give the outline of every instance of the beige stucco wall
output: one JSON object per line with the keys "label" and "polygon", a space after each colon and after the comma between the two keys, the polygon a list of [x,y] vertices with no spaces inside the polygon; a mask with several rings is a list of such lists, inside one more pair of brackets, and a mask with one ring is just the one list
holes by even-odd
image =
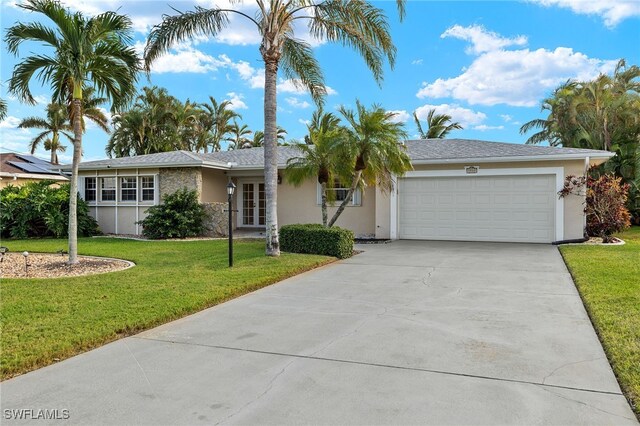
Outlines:
{"label": "beige stucco wall", "polygon": [[227,198],[226,187],[228,183],[228,178],[223,170],[207,169],[202,169],[202,187],[201,202],[209,203],[210,202],[226,202]]}
{"label": "beige stucco wall", "polygon": [[[317,202],[317,181],[309,179],[299,187],[292,186],[284,182],[278,186],[278,220],[280,226],[288,224],[301,223],[322,223],[321,209]],[[376,189],[371,187],[366,189],[362,195],[362,206],[347,206],[335,225],[352,230],[358,237],[375,236],[375,223]],[[328,216],[330,220],[338,206],[328,207]]]}
{"label": "beige stucco wall", "polygon": [[[484,163],[459,163],[428,165],[418,165],[414,166],[414,170],[459,170],[468,165],[475,165],[479,166],[481,171],[488,169],[523,168],[527,168],[560,167],[564,168],[564,176],[571,175],[584,175],[585,169],[585,164],[584,160],[569,160],[565,161],[546,161],[524,162],[506,162]],[[564,207],[564,220],[563,224],[564,232],[564,240],[579,239],[583,237],[584,229],[584,196],[571,195],[563,199]],[[388,216],[382,219],[389,220]]]}

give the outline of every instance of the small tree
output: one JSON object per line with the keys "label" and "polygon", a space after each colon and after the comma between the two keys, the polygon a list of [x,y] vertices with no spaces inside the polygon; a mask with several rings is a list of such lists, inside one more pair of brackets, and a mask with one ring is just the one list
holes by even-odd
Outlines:
{"label": "small tree", "polygon": [[321,186],[321,203],[322,223],[326,227],[328,223],[327,203],[335,201],[335,191],[327,191],[333,188],[334,182],[338,179],[343,180],[342,176],[345,172],[342,168],[347,163],[341,146],[345,141],[346,131],[340,124],[340,119],[331,113],[326,113],[321,108],[313,114],[311,122],[308,126],[308,134],[306,138],[307,144],[297,144],[293,146],[303,155],[291,159],[287,162],[286,177],[289,182],[298,186],[308,179],[315,177]]}
{"label": "small tree", "polygon": [[[572,194],[586,195],[585,212],[587,216],[586,232],[588,236],[601,237],[605,243],[612,242],[612,234],[627,229],[630,225],[630,214],[625,205],[630,185],[622,183],[622,179],[610,174],[605,174],[598,177],[585,177],[567,176],[564,187],[558,194],[562,197]],[[586,185],[586,194],[584,191]]]}

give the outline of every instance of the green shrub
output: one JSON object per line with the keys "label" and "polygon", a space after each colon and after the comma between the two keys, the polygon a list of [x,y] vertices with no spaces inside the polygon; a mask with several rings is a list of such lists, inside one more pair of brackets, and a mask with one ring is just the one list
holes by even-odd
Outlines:
{"label": "green shrub", "polygon": [[189,190],[185,188],[163,197],[163,203],[148,209],[146,218],[139,222],[143,227],[143,235],[151,239],[176,238],[183,238],[199,236],[203,234],[205,230],[205,223],[206,213],[204,208],[198,201],[198,193],[194,190]]}
{"label": "green shrub", "polygon": [[[56,182],[51,180],[36,182],[31,182],[19,187],[10,185],[0,190],[0,234],[4,237],[18,238],[41,237],[50,237],[63,238],[68,236],[69,200],[69,184],[55,186]],[[89,215],[89,209],[85,201],[78,197],[77,215],[78,219],[78,236],[90,236],[99,234],[98,225],[94,218]]]}
{"label": "green shrub", "polygon": [[341,259],[350,257],[353,253],[354,233],[349,230],[337,227],[327,228],[320,224],[294,224],[282,226],[280,230],[280,242],[282,250],[288,252],[314,254],[333,256]]}

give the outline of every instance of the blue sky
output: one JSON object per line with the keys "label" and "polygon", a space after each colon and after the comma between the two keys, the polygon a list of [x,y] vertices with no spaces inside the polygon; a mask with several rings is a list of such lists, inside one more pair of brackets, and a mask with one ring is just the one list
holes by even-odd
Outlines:
{"label": "blue sky", "polygon": [[[451,137],[522,143],[527,139],[518,133],[521,123],[540,117],[540,101],[558,85],[570,78],[591,79],[601,72],[610,72],[619,58],[625,58],[629,64],[640,64],[640,1],[533,0],[521,1],[408,1],[406,20],[398,22],[394,1],[374,2],[388,13],[397,50],[396,67],[392,70],[387,67],[383,84],[379,87],[359,56],[348,48],[309,39],[302,26],[296,34],[312,43],[324,71],[329,94],[325,108],[331,110],[340,105],[353,106],[356,98],[367,104],[377,103],[398,113],[397,120],[406,121],[409,134],[415,137],[416,131],[411,115],[414,111],[423,118],[431,107],[451,115],[465,127],[452,133]],[[256,33],[245,23],[233,17],[231,28],[214,39],[201,39],[179,45],[155,64],[149,79],[141,78],[140,85],[161,85],[179,99],[205,102],[210,95],[219,100],[228,99],[252,130],[262,129],[263,68],[258,50],[259,40]],[[70,8],[89,14],[116,9],[131,16],[134,22],[136,46],[141,49],[151,27],[160,22],[163,13],[174,14],[169,5],[181,10],[191,10],[195,3],[205,7],[215,4],[222,5],[228,1],[199,0],[195,1],[64,0]],[[34,81],[31,87],[39,102],[35,107],[23,105],[6,93],[6,82],[19,58],[10,57],[3,46],[0,70],[2,98],[8,100],[8,117],[0,124],[2,150],[25,152],[36,131],[15,129],[22,117],[43,114],[51,92]],[[289,138],[301,138],[305,135],[306,123],[315,107],[309,96],[281,78],[278,93],[278,123],[289,132]],[[103,158],[108,135],[90,125],[84,140],[85,160]],[[2,0],[1,13],[2,33],[15,22],[32,22],[36,17],[18,9],[14,1]],[[42,47],[26,43],[19,53],[41,52]],[[242,7],[251,13],[253,1],[246,0]],[[71,152],[69,148],[60,161],[69,161]],[[36,153],[47,159],[49,155],[41,149]]]}

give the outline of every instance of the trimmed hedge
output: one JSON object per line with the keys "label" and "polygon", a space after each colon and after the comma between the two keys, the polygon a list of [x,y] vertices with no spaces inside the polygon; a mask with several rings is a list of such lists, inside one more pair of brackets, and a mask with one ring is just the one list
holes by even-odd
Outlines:
{"label": "trimmed hedge", "polygon": [[337,227],[327,228],[320,224],[294,224],[282,226],[280,230],[280,239],[281,249],[286,252],[315,254],[331,256],[343,259],[351,257],[353,253],[354,233],[349,230]]}

